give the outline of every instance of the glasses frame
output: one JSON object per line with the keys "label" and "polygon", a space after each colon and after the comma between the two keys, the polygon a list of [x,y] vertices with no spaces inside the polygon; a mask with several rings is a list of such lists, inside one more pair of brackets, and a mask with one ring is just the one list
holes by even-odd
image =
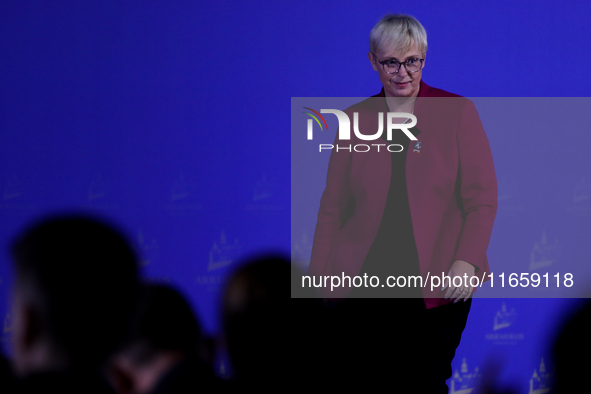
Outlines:
{"label": "glasses frame", "polygon": [[[381,61],[377,60],[377,56],[373,53],[371,54],[373,55],[375,60],[381,65],[384,71],[388,74],[397,74],[400,70],[400,68],[403,64],[407,73],[414,73],[418,72],[423,68],[424,58],[419,58],[407,59],[406,61],[402,62],[398,62],[399,66],[397,70],[393,72],[390,72],[386,70],[386,63],[393,59],[388,59]],[[420,67],[418,70],[414,71],[409,71],[407,67],[407,65],[410,60],[414,60],[415,59],[420,61]]]}

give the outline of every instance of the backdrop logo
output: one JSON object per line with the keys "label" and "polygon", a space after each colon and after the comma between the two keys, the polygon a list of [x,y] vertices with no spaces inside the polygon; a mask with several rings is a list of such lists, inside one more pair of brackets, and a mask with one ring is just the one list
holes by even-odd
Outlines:
{"label": "backdrop logo", "polygon": [[97,173],[93,178],[89,185],[86,201],[84,208],[106,210],[116,210],[120,209],[120,205],[116,203],[112,203],[112,201],[117,201],[111,197],[113,197],[112,188],[112,183],[109,178],[102,175],[102,173]]}
{"label": "backdrop logo", "polygon": [[3,332],[5,334],[13,332],[14,328],[14,319],[12,314],[10,310],[4,319]]}
{"label": "backdrop logo", "polygon": [[168,212],[172,216],[188,216],[196,214],[202,210],[202,205],[196,202],[197,200],[194,191],[194,183],[187,177],[186,177],[184,172],[180,172],[173,180],[169,195],[170,197],[167,202],[163,206],[164,210]]}
{"label": "backdrop logo", "polygon": [[468,394],[477,388],[481,380],[482,376],[480,372],[478,367],[475,367],[473,372],[469,372],[468,365],[465,358],[463,358],[461,366],[460,371],[455,371],[452,378],[451,383],[450,394]]}
{"label": "backdrop logo", "polygon": [[508,311],[505,303],[503,301],[502,305],[501,310],[497,311],[494,320],[493,331],[495,331],[511,326],[515,320],[516,314],[514,309],[512,307],[511,311]]}
{"label": "backdrop logo", "polygon": [[[351,140],[351,121],[346,113],[342,111],[334,109],[320,109],[320,112],[308,107],[302,107],[312,112],[303,112],[313,118],[307,120],[307,140],[313,140],[313,136],[314,120],[323,131],[323,124],[327,131],[329,129],[326,121],[322,114],[332,114],[336,116],[338,121],[338,139],[341,141]],[[417,141],[417,138],[408,130],[417,125],[417,119],[415,115],[411,113],[401,112],[388,112],[386,118],[386,131],[388,140],[392,140],[392,134],[394,130],[401,130],[411,141]],[[336,151],[345,150],[359,152],[368,152],[374,147],[379,152],[380,148],[385,146],[388,151],[393,152],[401,152],[405,148],[399,144],[365,144],[345,145],[319,144],[319,149],[320,153],[324,149],[331,150],[336,148]],[[372,134],[363,134],[359,128],[359,112],[353,112],[353,132],[358,139],[364,141],[373,141],[379,139],[383,133],[384,129],[384,112],[378,112],[378,130]],[[395,122],[395,119],[403,119],[403,121]]]}
{"label": "backdrop logo", "polygon": [[14,329],[14,316],[12,312],[8,311],[5,318],[4,318],[2,330],[0,332],[0,342],[4,343],[8,343],[12,341],[13,337]]}
{"label": "backdrop logo", "polygon": [[150,242],[147,242],[142,230],[140,229],[138,234],[136,243],[133,245],[141,260],[140,266],[146,266],[152,263],[158,259],[159,249],[157,242],[153,237]]}
{"label": "backdrop logo", "polygon": [[515,324],[518,316],[514,308],[508,308],[503,301],[501,308],[497,310],[493,320],[492,332],[488,332],[485,336],[485,339],[496,345],[517,345],[520,341],[524,340],[524,333],[520,330],[516,330]]}
{"label": "backdrop logo", "polygon": [[17,174],[13,174],[8,180],[5,185],[4,190],[4,200],[10,200],[18,197],[21,196],[21,191],[19,185],[20,184],[19,179],[16,175]]}
{"label": "backdrop logo", "polygon": [[550,266],[558,260],[561,248],[557,238],[554,242],[550,244],[544,228],[540,241],[535,243],[530,255],[530,267],[529,265],[530,273],[541,268]]}
{"label": "backdrop logo", "polygon": [[574,213],[583,213],[587,214],[591,213],[591,183],[584,177],[579,180],[575,186],[571,199],[568,206],[567,205],[567,210]]}
{"label": "backdrop logo", "polygon": [[535,369],[530,380],[529,394],[542,394],[550,392],[552,390],[552,386],[554,375],[552,372],[547,372],[545,364],[543,358],[541,360],[539,369]]}
{"label": "backdrop logo", "polygon": [[227,240],[224,230],[222,230],[219,241],[218,242],[214,242],[209,255],[208,271],[210,272],[230,265],[237,257],[240,251],[240,245],[237,238],[232,243]]}

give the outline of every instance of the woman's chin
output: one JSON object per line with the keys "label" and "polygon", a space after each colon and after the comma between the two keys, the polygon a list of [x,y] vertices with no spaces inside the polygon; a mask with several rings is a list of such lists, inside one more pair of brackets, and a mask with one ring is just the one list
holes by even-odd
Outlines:
{"label": "woman's chin", "polygon": [[412,85],[409,83],[402,87],[398,86],[397,84],[391,83],[390,86],[389,92],[391,96],[396,97],[410,97],[414,94],[413,93]]}

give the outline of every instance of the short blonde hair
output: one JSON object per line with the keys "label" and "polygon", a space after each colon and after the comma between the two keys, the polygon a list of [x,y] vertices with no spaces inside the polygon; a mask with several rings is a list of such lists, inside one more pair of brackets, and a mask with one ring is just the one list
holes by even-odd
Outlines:
{"label": "short blonde hair", "polygon": [[377,50],[385,47],[394,48],[403,52],[408,52],[415,44],[420,49],[423,55],[427,52],[427,35],[426,31],[420,22],[415,18],[409,15],[401,14],[387,14],[374,26],[370,33],[369,43],[371,52],[375,55]]}

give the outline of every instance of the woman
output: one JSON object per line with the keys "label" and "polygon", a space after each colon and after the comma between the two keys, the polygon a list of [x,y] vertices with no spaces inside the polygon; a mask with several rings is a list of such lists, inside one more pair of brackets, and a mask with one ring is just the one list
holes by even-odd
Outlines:
{"label": "woman", "polygon": [[[369,59],[383,86],[380,93],[345,110],[350,118],[357,112],[361,133],[370,134],[379,129],[379,117],[390,111],[412,114],[397,123],[406,123],[415,115],[416,126],[409,129],[416,140],[397,130],[389,137],[382,131],[382,149],[368,152],[333,150],[329,163],[326,188],[321,200],[308,275],[378,276],[378,286],[344,286],[325,295],[330,298],[349,297],[346,301],[337,303],[338,319],[334,328],[338,368],[364,385],[372,384],[380,388],[447,393],[446,379],[451,378],[451,363],[466,323],[475,281],[465,280],[475,276],[485,280],[489,270],[486,253],[497,208],[497,184],[490,147],[473,102],[454,94],[430,87],[421,80],[427,49],[427,36],[424,28],[415,18],[404,15],[387,15],[371,30]],[[462,277],[462,283],[448,281],[431,290],[432,278],[427,281],[428,286],[406,286],[397,280],[392,288],[386,280],[420,276],[424,279],[445,276]],[[352,136],[350,143],[369,143]],[[389,144],[403,149],[384,149]],[[358,300],[367,297],[380,299]]]}

